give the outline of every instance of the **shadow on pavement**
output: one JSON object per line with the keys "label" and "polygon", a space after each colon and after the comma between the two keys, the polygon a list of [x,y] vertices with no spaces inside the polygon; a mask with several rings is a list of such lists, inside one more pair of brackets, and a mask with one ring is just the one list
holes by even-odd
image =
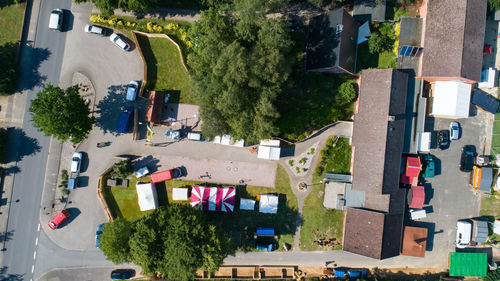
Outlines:
{"label": "shadow on pavement", "polygon": [[77,208],[67,208],[66,210],[68,211],[70,215],[58,228],[63,228],[67,225],[71,223],[75,218],[81,214],[81,211]]}
{"label": "shadow on pavement", "polygon": [[152,157],[154,156],[148,155],[150,156],[143,157],[139,159],[134,161],[132,164],[134,168],[134,171],[136,171],[144,167],[147,167],[150,173],[154,173],[154,172],[158,171],[158,163],[160,162],[159,159]]}
{"label": "shadow on pavement", "polygon": [[0,268],[0,280],[11,281],[20,281],[24,280],[24,275],[20,274],[10,274],[6,271],[8,271],[8,267],[5,266]]}
{"label": "shadow on pavement", "polygon": [[78,186],[76,187],[80,188],[84,187],[88,187],[89,181],[89,176],[79,176],[78,179]]}
{"label": "shadow on pavement", "polygon": [[63,23],[62,31],[65,32],[70,31],[73,29],[74,21],[74,16],[71,12],[70,10],[65,10],[67,9],[64,10]]}
{"label": "shadow on pavement", "polygon": [[[29,58],[29,63],[25,62],[21,67],[21,71],[18,78],[18,91],[20,91],[32,89],[37,86],[41,86],[46,79],[46,76],[41,75],[38,70],[42,62],[46,60],[50,57],[51,53],[48,49],[34,48],[29,45],[34,43],[30,42],[26,44],[21,46],[21,52],[25,58]],[[21,63],[23,63],[23,58],[21,58]]]}
{"label": "shadow on pavement", "polygon": [[[25,132],[21,129],[17,128],[9,128],[9,139],[7,147],[8,147],[4,163],[7,164],[12,162],[16,162],[21,161],[23,157],[33,155],[37,153],[41,150],[37,139],[27,136]],[[19,172],[19,168],[13,169],[9,172],[12,173]]]}
{"label": "shadow on pavement", "polygon": [[114,85],[109,87],[108,88],[108,94],[101,100],[97,103],[95,113],[98,113],[95,124],[98,127],[105,133],[110,133],[116,136],[120,134],[116,132],[121,112],[125,107],[130,106],[128,100],[127,102],[125,98],[126,94],[126,85]]}

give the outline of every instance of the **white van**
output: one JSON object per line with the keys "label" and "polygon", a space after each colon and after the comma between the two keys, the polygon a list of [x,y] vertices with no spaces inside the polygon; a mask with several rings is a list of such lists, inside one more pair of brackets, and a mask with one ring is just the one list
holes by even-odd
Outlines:
{"label": "white van", "polygon": [[472,225],[470,222],[466,221],[458,221],[457,223],[456,232],[457,230],[456,237],[456,247],[459,248],[464,248],[468,246],[471,240],[472,234]]}
{"label": "white van", "polygon": [[62,30],[63,14],[63,10],[61,9],[53,9],[50,15],[49,22],[49,28],[52,29],[60,31]]}

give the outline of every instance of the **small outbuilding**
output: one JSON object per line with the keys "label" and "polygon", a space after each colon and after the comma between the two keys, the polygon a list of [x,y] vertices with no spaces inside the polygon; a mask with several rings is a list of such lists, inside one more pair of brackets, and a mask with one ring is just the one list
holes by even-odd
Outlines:
{"label": "small outbuilding", "polygon": [[353,14],[355,19],[359,21],[372,21],[381,22],[385,21],[386,5],[386,0],[355,0],[354,3]]}
{"label": "small outbuilding", "polygon": [[471,103],[490,113],[495,114],[497,113],[500,103],[496,98],[478,89],[472,94]]}
{"label": "small outbuilding", "polygon": [[409,206],[410,209],[422,209],[425,199],[425,190],[423,186],[412,186],[408,194],[408,198]]}
{"label": "small outbuilding", "polygon": [[405,169],[405,173],[403,176],[402,182],[406,184],[416,185],[421,168],[421,164],[420,159],[419,157],[407,157],[406,162]]}
{"label": "small outbuilding", "polygon": [[473,166],[472,181],[472,187],[481,191],[490,192],[491,192],[491,188],[493,181],[493,169],[490,167],[485,167]]}
{"label": "small outbuilding", "polygon": [[401,254],[406,256],[423,257],[425,256],[427,238],[428,236],[428,229],[424,227],[405,226],[403,236],[403,244]]}
{"label": "small outbuilding", "polygon": [[443,118],[457,119],[458,118],[469,118],[469,111],[471,96],[471,89],[472,85],[461,81],[437,81],[432,83],[431,84],[431,89],[429,95],[429,109],[430,115]]}
{"label": "small outbuilding", "polygon": [[156,209],[158,204],[157,198],[157,194],[155,186],[153,183],[145,183],[143,184],[136,184],[136,189],[138,197],[138,201],[139,205],[141,211],[145,211],[149,210]]}
{"label": "small outbuilding", "polygon": [[163,105],[164,94],[161,92],[151,91],[148,100],[147,105],[146,120],[149,122],[155,123],[159,123],[161,121]]}
{"label": "small outbuilding", "polygon": [[487,275],[487,270],[488,266],[487,261],[487,253],[455,252],[449,254],[449,275],[452,277],[483,277]]}
{"label": "small outbuilding", "polygon": [[260,195],[259,204],[259,212],[264,213],[276,214],[278,210],[278,203],[279,199],[278,195],[266,194],[262,194],[264,195]]}
{"label": "small outbuilding", "polygon": [[262,159],[275,160],[279,160],[281,152],[280,144],[280,140],[261,140],[260,144],[258,148],[258,158]]}

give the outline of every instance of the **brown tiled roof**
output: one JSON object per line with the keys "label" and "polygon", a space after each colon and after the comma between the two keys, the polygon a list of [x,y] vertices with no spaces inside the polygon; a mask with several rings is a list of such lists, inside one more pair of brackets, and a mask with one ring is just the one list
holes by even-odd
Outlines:
{"label": "brown tiled roof", "polygon": [[424,227],[419,227],[405,226],[404,229],[403,240],[403,244],[401,253],[402,255],[420,257],[425,257],[426,244],[428,235],[428,229]]}
{"label": "brown tiled roof", "polygon": [[[366,196],[365,207],[385,212],[402,214],[404,210],[404,190],[399,190],[399,181],[401,158],[403,148],[405,125],[405,112],[408,75],[403,72],[391,69],[369,69],[362,72],[358,112],[355,116],[352,142],[354,147],[353,182],[353,190],[365,191]],[[390,115],[395,119],[390,121]]]}
{"label": "brown tiled roof", "polygon": [[390,215],[375,211],[363,209],[352,208],[348,208],[346,214],[343,250],[378,259],[383,259],[399,255],[400,251],[403,219],[403,215]]}
{"label": "brown tiled roof", "polygon": [[486,19],[487,0],[429,0],[425,25],[424,46],[421,77],[461,77],[479,82],[482,68],[483,49]]}
{"label": "brown tiled roof", "polygon": [[159,123],[161,119],[163,106],[163,102],[164,94],[161,92],[151,91],[150,94],[148,101],[147,109],[146,120],[155,123]]}

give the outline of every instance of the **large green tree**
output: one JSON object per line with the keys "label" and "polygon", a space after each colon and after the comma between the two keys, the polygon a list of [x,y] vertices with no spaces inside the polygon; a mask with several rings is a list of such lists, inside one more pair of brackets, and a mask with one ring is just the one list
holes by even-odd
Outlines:
{"label": "large green tree", "polygon": [[100,245],[99,246],[108,259],[117,264],[123,263],[127,263],[131,261],[130,252],[129,241],[131,236],[133,232],[133,224],[122,218],[116,218],[112,223],[108,223],[104,225],[103,231],[99,238]]}
{"label": "large green tree", "polygon": [[2,70],[0,72],[0,95],[9,95],[14,91],[16,84],[17,69],[16,68],[16,51],[18,47],[18,43],[7,43],[0,46],[0,65],[2,66]]}
{"label": "large green tree", "polygon": [[269,1],[263,0],[235,0],[231,11],[213,7],[202,13],[200,18],[190,31],[190,37],[195,39],[194,52],[187,58],[191,69],[190,74],[195,90],[195,94],[200,105],[200,114],[204,124],[202,128],[203,133],[209,137],[227,132],[236,138],[243,138],[250,142],[269,137],[277,133],[275,122],[279,115],[275,106],[276,97],[281,91],[290,74],[293,60],[287,59],[292,44],[285,19],[277,17],[269,17],[265,15],[285,3],[280,0]]}
{"label": "large green tree", "polygon": [[85,139],[92,128],[94,122],[94,118],[90,116],[90,110],[84,99],[80,96],[78,85],[72,86],[64,90],[59,87],[48,84],[41,91],[37,93],[36,98],[31,101],[29,111],[31,115],[34,127],[48,135],[53,136],[62,141],[70,140],[74,144],[78,143]]}
{"label": "large green tree", "polygon": [[216,226],[208,223],[205,218],[204,214],[200,211],[187,206],[179,205],[173,205],[166,207],[162,207],[132,223],[132,227],[120,219],[105,225],[101,239],[101,248],[108,259],[116,263],[131,262],[142,267],[144,272],[150,274],[157,273],[170,280],[184,281],[191,280],[195,277],[196,270],[201,269],[214,273],[222,265],[223,259],[227,256],[230,242]]}

